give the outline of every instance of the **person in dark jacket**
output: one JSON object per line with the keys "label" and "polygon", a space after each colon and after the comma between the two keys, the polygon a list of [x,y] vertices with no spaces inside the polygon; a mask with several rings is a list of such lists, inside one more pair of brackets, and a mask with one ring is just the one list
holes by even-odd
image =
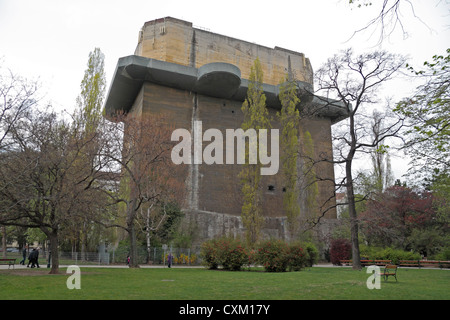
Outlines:
{"label": "person in dark jacket", "polygon": [[20,262],[21,265],[24,265],[26,260],[27,249],[25,245],[22,252],[23,256],[23,258]]}
{"label": "person in dark jacket", "polygon": [[28,257],[29,261],[27,266],[28,268],[31,262],[31,268],[34,268],[36,264],[37,268],[40,268],[38,261],[39,251],[38,249],[34,248]]}
{"label": "person in dark jacket", "polygon": [[173,261],[173,257],[171,253],[169,253],[168,258],[168,266],[170,269]]}

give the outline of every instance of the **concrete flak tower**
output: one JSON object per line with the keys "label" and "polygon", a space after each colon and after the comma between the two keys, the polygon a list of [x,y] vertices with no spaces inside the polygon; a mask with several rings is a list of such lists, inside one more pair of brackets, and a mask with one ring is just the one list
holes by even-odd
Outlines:
{"label": "concrete flak tower", "polygon": [[[270,116],[274,119],[273,128],[279,128],[276,113],[281,107],[278,96],[280,83],[287,76],[298,83],[300,99],[299,109],[306,108],[318,110],[314,115],[301,120],[299,126],[299,140],[301,149],[303,133],[309,132],[313,141],[315,157],[332,158],[331,126],[346,117],[344,110],[338,104],[328,103],[326,99],[313,96],[313,72],[310,61],[304,54],[277,47],[271,48],[214,33],[204,29],[194,27],[193,23],[169,17],[147,21],[139,32],[138,43],[134,54],[119,59],[110,87],[105,106],[107,116],[119,112],[145,117],[161,114],[174,126],[193,132],[195,123],[201,120],[203,130],[215,128],[225,133],[227,129],[236,129],[241,127],[243,120],[242,105],[248,89],[250,71],[255,59],[259,58],[264,74],[263,87]],[[236,164],[195,164],[185,165],[185,175],[180,177],[180,183],[185,184],[187,200],[184,210],[187,219],[196,224],[199,241],[226,234],[241,235],[244,231],[240,216],[242,207],[241,186],[238,176],[242,166]],[[265,220],[263,236],[289,239],[283,207],[283,178],[280,172],[274,175],[263,176],[263,213]],[[334,169],[331,163],[323,162],[314,170],[321,176],[314,206],[307,205],[304,196],[298,196],[302,220],[318,217],[327,207],[319,234],[327,233],[328,227],[336,218],[334,191]]]}

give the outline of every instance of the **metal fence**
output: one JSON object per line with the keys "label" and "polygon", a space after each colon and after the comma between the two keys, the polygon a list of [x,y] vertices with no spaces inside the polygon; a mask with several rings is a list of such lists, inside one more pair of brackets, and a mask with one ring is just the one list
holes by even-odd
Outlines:
{"label": "metal fence", "polygon": [[[172,265],[201,265],[200,248],[183,248],[161,247],[151,247],[149,250],[144,247],[138,247],[138,264],[162,265],[166,265],[168,260],[168,255],[172,254]],[[126,263],[129,250],[124,248],[117,248],[109,251],[110,259],[110,264],[119,264]]]}
{"label": "metal fence", "polygon": [[59,252],[59,262],[61,265],[72,264],[78,265],[81,264],[91,264],[110,265],[110,254],[107,252],[77,252]]}
{"label": "metal fence", "polygon": [[[201,264],[200,252],[200,248],[175,248],[168,246],[162,247],[152,247],[148,251],[146,247],[138,247],[138,264],[161,265],[167,265],[168,255],[172,254],[172,265],[179,265],[193,266]],[[129,253],[129,248],[122,247],[101,250],[98,252],[59,252],[59,265],[103,265],[126,264]],[[39,255],[39,265],[46,266],[49,262],[49,258],[48,253],[41,251]],[[17,258],[16,263],[22,260],[22,255],[16,252],[12,253],[8,251],[7,258]],[[25,263],[28,264],[28,253]]]}

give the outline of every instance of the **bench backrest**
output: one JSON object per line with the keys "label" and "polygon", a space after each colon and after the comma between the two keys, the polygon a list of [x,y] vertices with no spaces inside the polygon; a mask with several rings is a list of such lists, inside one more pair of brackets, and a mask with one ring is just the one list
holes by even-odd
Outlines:
{"label": "bench backrest", "polygon": [[391,271],[395,271],[396,272],[398,267],[395,265],[386,265],[385,268],[386,271],[389,271],[389,268]]}

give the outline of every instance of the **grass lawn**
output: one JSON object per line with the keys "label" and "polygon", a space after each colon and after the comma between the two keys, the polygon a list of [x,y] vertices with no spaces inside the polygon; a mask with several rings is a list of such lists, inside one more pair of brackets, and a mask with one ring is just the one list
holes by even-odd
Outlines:
{"label": "grass lawn", "polygon": [[81,267],[81,290],[67,290],[66,281],[70,275],[65,273],[67,269],[61,268],[61,275],[48,275],[48,268],[32,269],[0,270],[0,299],[54,299],[61,300],[68,299],[103,300],[120,299],[181,300],[315,300],[356,299],[360,300],[385,299],[393,299],[398,300],[411,299],[450,300],[450,270],[406,269],[399,269],[397,273],[398,282],[391,278],[386,282],[381,279],[381,289],[368,290],[366,283],[369,276],[365,270],[355,271],[349,268],[334,267],[330,268],[316,267],[298,272],[270,273],[255,271],[228,272],[224,271],[216,271],[198,268],[146,268],[134,269]]}

